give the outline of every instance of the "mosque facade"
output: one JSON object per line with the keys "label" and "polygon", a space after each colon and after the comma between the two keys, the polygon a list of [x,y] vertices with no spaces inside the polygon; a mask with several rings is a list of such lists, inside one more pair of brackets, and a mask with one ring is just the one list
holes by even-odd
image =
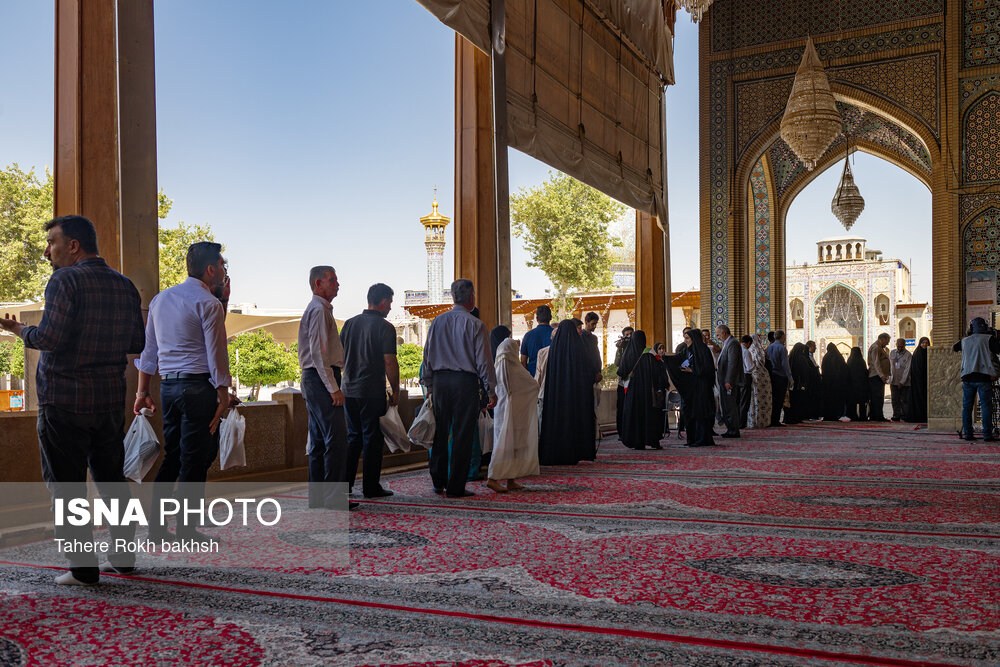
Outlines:
{"label": "mosque facade", "polygon": [[869,248],[866,239],[854,236],[846,236],[817,241],[817,262],[786,267],[787,285],[787,341],[789,345],[815,340],[820,351],[825,351],[828,343],[834,343],[843,354],[849,354],[851,346],[861,347],[864,352],[881,333],[888,333],[893,339],[904,338],[911,352],[921,337],[932,337],[932,304],[912,301],[910,269],[902,260],[883,257],[882,251]]}

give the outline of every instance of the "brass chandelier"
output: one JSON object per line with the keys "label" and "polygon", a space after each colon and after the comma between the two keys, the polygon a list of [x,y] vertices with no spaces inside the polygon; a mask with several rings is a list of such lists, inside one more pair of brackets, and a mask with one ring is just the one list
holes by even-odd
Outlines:
{"label": "brass chandelier", "polygon": [[810,172],[814,169],[818,161],[841,131],[842,121],[827,77],[812,41],[809,36],[793,85],[780,126],[780,135]]}
{"label": "brass chandelier", "polygon": [[713,0],[677,0],[680,7],[686,10],[690,13],[693,22],[697,23],[712,4]]}
{"label": "brass chandelier", "polygon": [[841,180],[831,204],[831,210],[848,231],[851,228],[864,209],[865,203],[854,180],[852,171],[850,167],[850,151],[848,143],[844,167]]}

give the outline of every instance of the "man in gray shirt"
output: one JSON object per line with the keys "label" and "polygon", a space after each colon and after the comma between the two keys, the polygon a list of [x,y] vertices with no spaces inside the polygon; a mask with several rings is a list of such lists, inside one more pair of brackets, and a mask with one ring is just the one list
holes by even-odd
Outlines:
{"label": "man in gray shirt", "polygon": [[772,403],[771,427],[782,426],[780,419],[781,411],[784,405],[786,391],[793,385],[787,350],[785,346],[785,331],[778,330],[774,332],[774,341],[768,346],[766,351],[768,359],[771,363]]}
{"label": "man in gray shirt", "polygon": [[[435,493],[446,493],[449,498],[475,495],[465,490],[465,482],[468,474],[474,430],[477,424],[480,385],[485,386],[489,396],[488,409],[496,405],[496,376],[490,353],[488,334],[482,321],[472,316],[470,312],[475,307],[475,294],[473,282],[464,278],[452,282],[451,291],[455,307],[434,319],[429,329],[425,346],[421,380],[431,394],[436,427],[429,467]],[[449,434],[453,437],[450,458],[448,445]]]}

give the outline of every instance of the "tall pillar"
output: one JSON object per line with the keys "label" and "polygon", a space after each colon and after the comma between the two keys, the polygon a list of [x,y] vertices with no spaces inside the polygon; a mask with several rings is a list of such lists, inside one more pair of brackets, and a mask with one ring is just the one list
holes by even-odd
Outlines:
{"label": "tall pillar", "polygon": [[656,218],[645,212],[636,211],[636,328],[645,331],[649,347],[658,342],[669,344],[667,325],[667,313],[669,306],[669,296],[666,292],[664,250],[665,237],[657,222]]}
{"label": "tall pillar", "polygon": [[112,268],[122,271],[134,281],[146,305],[158,289],[158,271],[153,20],[152,0],[130,0],[119,5],[115,0],[56,0],[55,43],[55,177],[54,215],[80,214],[94,221],[100,253]]}
{"label": "tall pillar", "polygon": [[[455,252],[455,278],[470,278],[475,284],[481,319],[490,329],[498,324],[511,325],[510,299],[509,221],[503,213],[507,207],[497,205],[498,185],[503,199],[508,197],[506,182],[506,140],[495,149],[493,93],[494,82],[491,56],[478,49],[462,36],[456,34],[456,77],[455,210],[454,214]],[[497,162],[504,173],[497,178]]]}

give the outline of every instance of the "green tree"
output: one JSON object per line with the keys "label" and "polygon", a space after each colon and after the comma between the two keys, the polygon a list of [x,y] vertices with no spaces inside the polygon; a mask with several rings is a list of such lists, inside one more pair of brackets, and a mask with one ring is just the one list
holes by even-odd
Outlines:
{"label": "green tree", "polygon": [[[44,224],[53,217],[53,177],[47,170],[44,179],[40,179],[33,170],[25,172],[14,164],[0,171],[0,302],[33,300],[41,297],[51,269],[43,254],[46,243]],[[158,235],[160,280],[159,285],[161,290],[181,282],[186,278],[186,253],[189,245],[198,241],[214,241],[214,233],[209,225],[187,224],[181,220],[174,229],[160,226]],[[174,203],[161,189],[157,196],[157,215],[161,221],[167,217]]]}
{"label": "green tree", "polygon": [[42,296],[47,279],[51,272],[50,265],[43,257],[46,241],[46,233],[43,228],[44,223],[53,218],[53,176],[47,171],[42,179],[33,170],[25,172],[15,163],[0,171],[0,301],[14,302],[36,300]]}
{"label": "green tree", "polygon": [[214,233],[209,225],[187,224],[181,220],[174,229],[160,226],[158,234],[159,244],[159,287],[161,291],[167,288],[180,283],[187,278],[186,257],[188,248],[191,244],[201,241],[215,241]]}
{"label": "green tree", "polygon": [[561,319],[566,309],[568,294],[574,290],[604,289],[612,286],[611,266],[613,262],[612,248],[620,245],[620,241],[609,237],[608,225],[623,215],[628,207],[565,174],[550,171],[548,180],[534,188],[523,188],[509,198],[515,236],[524,240],[530,257],[528,266],[540,268],[556,288],[557,294],[554,303]]}
{"label": "green tree", "polygon": [[407,380],[417,378],[423,357],[422,347],[409,343],[404,343],[397,346],[397,358],[400,374],[400,380]]}
{"label": "green tree", "polygon": [[231,374],[239,378],[240,383],[252,387],[250,400],[257,400],[261,386],[298,379],[299,371],[297,355],[275,340],[272,334],[261,328],[235,336],[228,346]]}
{"label": "green tree", "polygon": [[0,339],[0,376],[6,375],[10,375],[21,378],[24,378],[24,347],[23,342],[20,338],[12,336],[2,336]]}

